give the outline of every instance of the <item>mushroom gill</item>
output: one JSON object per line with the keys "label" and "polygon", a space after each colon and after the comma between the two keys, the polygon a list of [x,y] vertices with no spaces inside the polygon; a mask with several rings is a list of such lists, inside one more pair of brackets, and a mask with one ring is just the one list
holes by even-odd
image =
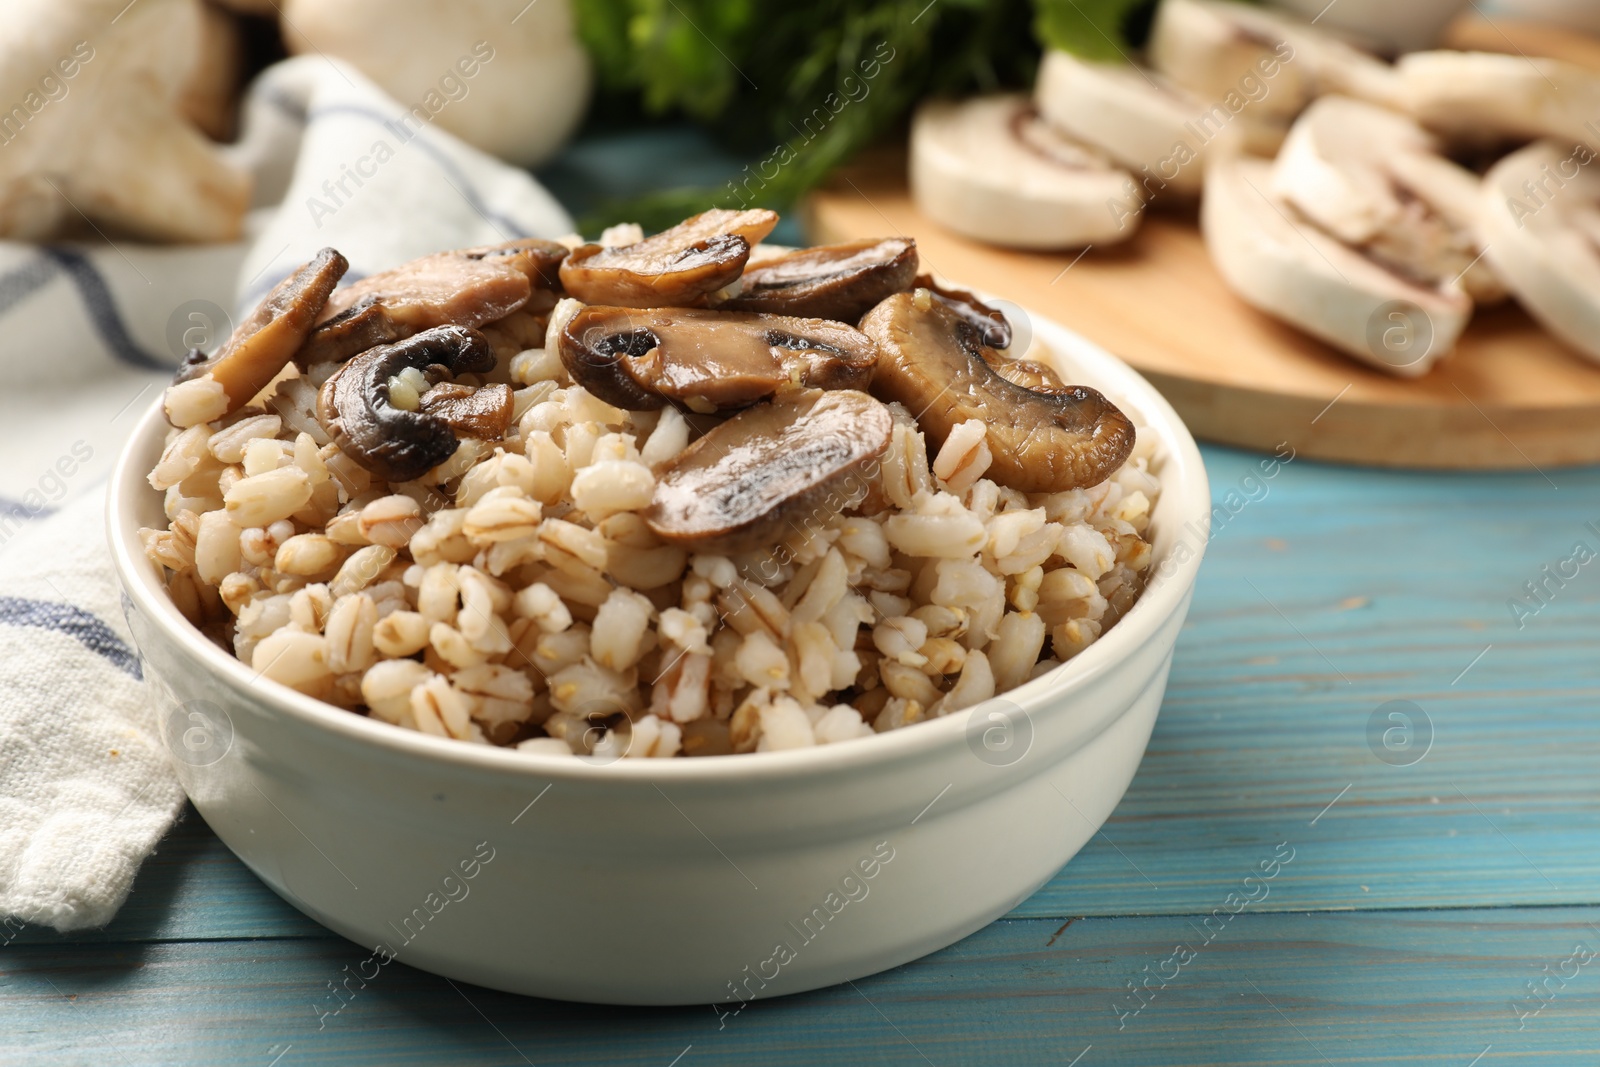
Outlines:
{"label": "mushroom gill", "polygon": [[957,424],[982,419],[993,461],[987,475],[1002,486],[1026,492],[1051,492],[1091,486],[1105,480],[1128,458],[1135,442],[1135,429],[1126,416],[1098,391],[1081,385],[1032,389],[1007,379],[992,365],[1000,359],[982,345],[979,327],[927,290],[890,296],[862,320],[861,330],[879,344],[880,356],[871,392],[881,400],[899,402],[912,412],[934,448],[941,446]]}
{"label": "mushroom gill", "polygon": [[510,387],[500,384],[475,388],[453,381],[455,375],[486,372],[495,364],[491,344],[476,330],[450,324],[423,331],[396,343],[377,346],[348,361],[321,386],[316,416],[331,440],[361,466],[391,483],[414,480],[454,454],[460,436],[493,440],[503,435],[510,423],[513,402]]}

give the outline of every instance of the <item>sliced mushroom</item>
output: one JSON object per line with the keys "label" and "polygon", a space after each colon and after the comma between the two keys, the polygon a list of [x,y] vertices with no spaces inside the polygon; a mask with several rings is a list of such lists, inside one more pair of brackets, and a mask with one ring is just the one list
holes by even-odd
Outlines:
{"label": "sliced mushroom", "polygon": [[912,123],[910,181],[913,197],[924,214],[956,233],[986,242],[1027,249],[1054,249],[1115,243],[1131,236],[1140,222],[1142,203],[1130,174],[1114,166],[1102,152],[1071,140],[1042,121],[1022,94],[1006,94],[956,102],[931,102],[919,108]]}
{"label": "sliced mushroom", "polygon": [[753,247],[769,233],[779,220],[774,212],[763,209],[734,210],[714,209],[700,214],[640,242],[614,247],[586,244],[573,251],[561,265],[560,279],[570,295],[588,304],[646,308],[701,306],[709,295],[738,279]]}
{"label": "sliced mushroom", "polygon": [[1002,486],[1025,492],[1052,492],[1100,484],[1123,464],[1133,449],[1136,431],[1126,416],[1097,390],[1079,386],[1036,390],[1013,383],[993,367],[998,357],[982,345],[979,328],[925,290],[891,296],[862,319],[862,330],[880,346],[880,360],[872,385],[873,394],[883,400],[899,402],[912,412],[934,448],[941,446],[955,427],[974,418],[985,423],[987,444],[994,459],[986,475]]}
{"label": "sliced mushroom", "polygon": [[1410,119],[1390,110],[1346,97],[1330,96],[1319,99],[1297,120],[1273,168],[1271,190],[1331,234],[1405,276],[1432,287],[1459,282],[1478,303],[1504,299],[1507,290],[1483,258],[1483,245],[1474,231],[1480,188],[1479,177],[1442,156],[1436,139]]}
{"label": "sliced mushroom", "polygon": [[1329,235],[1270,194],[1271,163],[1241,158],[1215,161],[1202,199],[1201,226],[1209,253],[1225,282],[1237,295],[1260,310],[1300,328],[1366,363],[1400,376],[1417,377],[1452,349],[1471,314],[1472,302],[1458,286],[1424,286],[1397,273]]}
{"label": "sliced mushroom", "polygon": [[203,359],[192,353],[175,376],[174,385],[167,390],[164,406],[169,421],[178,426],[189,426],[215,419],[243,407],[284,369],[305,340],[334,287],[348,267],[346,259],[333,248],[325,248],[277,285],[213,355]]}
{"label": "sliced mushroom", "polygon": [[491,344],[476,330],[449,324],[425,330],[399,342],[375,347],[348,361],[323,385],[317,400],[317,418],[334,444],[363,467],[389,482],[413,481],[452,456],[461,436],[491,440],[502,437],[510,423],[513,403],[510,387],[499,383],[474,389],[451,380],[454,375],[485,372],[495,364]]}
{"label": "sliced mushroom", "polygon": [[1405,108],[1421,122],[1456,141],[1472,144],[1546,137],[1600,147],[1600,73],[1562,60],[1480,52],[1430,51],[1405,55],[1397,64]]}
{"label": "sliced mushroom", "polygon": [[1318,95],[1337,93],[1399,108],[1402,100],[1401,85],[1393,67],[1313,25],[1280,11],[1223,0],[1163,0],[1152,25],[1146,52],[1153,67],[1203,100],[1206,111],[1195,118],[1196,124],[1224,126],[1233,122],[1290,121]]}
{"label": "sliced mushroom", "polygon": [[711,430],[659,470],[654,499],[644,518],[658,538],[702,552],[729,554],[772,545],[819,527],[863,495],[872,477],[874,462],[887,449],[893,424],[888,408],[867,394],[851,390],[810,390],[788,394],[747,410]]}
{"label": "sliced mushroom", "polygon": [[559,290],[559,265],[568,253],[564,245],[531,237],[496,245],[436,253],[369,277],[334,293],[296,361],[303,367],[327,361],[340,362],[377,344],[391,343],[438,325],[455,325],[474,328],[499,320],[526,306],[535,292],[551,294]]}
{"label": "sliced mushroom", "polygon": [[1003,311],[987,304],[971,292],[940,284],[929,274],[920,274],[915,278],[914,288],[928,290],[932,296],[946,303],[957,313],[977,327],[981,343],[990,349],[1005,350],[1012,344],[1013,330]]}
{"label": "sliced mushroom", "polygon": [[[1594,171],[1595,152],[1589,148],[1548,140],[1533,143],[1500,161],[1485,175],[1480,202],[1480,222],[1487,247],[1486,256],[1532,316],[1558,337],[1589,358],[1600,361],[1600,175]],[[1551,175],[1562,175],[1559,185],[1551,180]]]}
{"label": "sliced mushroom", "polygon": [[986,353],[985,358],[995,372],[1013,384],[1036,392],[1055,393],[1070,391],[1071,387],[1066,385],[1052,367],[1033,360],[1024,359],[1012,360],[999,357],[997,353],[992,357]]}
{"label": "sliced mushroom", "polygon": [[1041,65],[1033,96],[1041,116],[1065,134],[1102,149],[1118,164],[1145,175],[1153,190],[1169,190],[1179,196],[1198,196],[1202,189],[1207,141],[1191,125],[1206,108],[1187,91],[1156,74],[1123,62],[1100,63],[1084,60],[1058,50],[1048,51]]}
{"label": "sliced mushroom", "polygon": [[738,295],[718,305],[722,309],[835,320],[853,323],[888,295],[909,289],[919,266],[914,239],[886,238],[798,249],[745,268]]}
{"label": "sliced mushroom", "polygon": [[649,309],[585,307],[570,319],[559,336],[558,354],[573,379],[606,402],[630,410],[652,410],[666,403],[702,414],[745,407],[785,391],[810,388],[859,390],[867,386],[877,357],[876,346],[855,328],[833,320],[681,308]]}

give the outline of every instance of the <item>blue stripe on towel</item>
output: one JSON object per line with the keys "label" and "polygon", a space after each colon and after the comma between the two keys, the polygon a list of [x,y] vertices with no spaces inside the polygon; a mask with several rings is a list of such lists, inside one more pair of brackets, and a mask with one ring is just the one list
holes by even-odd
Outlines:
{"label": "blue stripe on towel", "polygon": [[275,87],[254,90],[257,97],[277,109],[287,118],[303,124],[306,120],[306,109],[301,100]]}
{"label": "blue stripe on towel", "polygon": [[70,636],[136,679],[142,680],[142,671],[136,654],[98,617],[76,606],[59,602],[0,596],[0,624],[50,630]]}
{"label": "blue stripe on towel", "polygon": [[18,268],[0,277],[0,315],[4,313],[49,282],[57,272],[58,268],[55,262],[45,257],[36,257],[30,259]]}
{"label": "blue stripe on towel", "polygon": [[41,250],[64,270],[77,289],[92,322],[102,341],[116,358],[143,369],[171,373],[176,361],[151,355],[139,347],[128,332],[104,279],[85,255],[80,252],[59,246],[47,246]]}
{"label": "blue stripe on towel", "polygon": [[22,501],[0,496],[0,518],[8,518],[28,520],[44,517],[54,513],[57,509],[55,506],[47,504],[35,509],[27,505]]}

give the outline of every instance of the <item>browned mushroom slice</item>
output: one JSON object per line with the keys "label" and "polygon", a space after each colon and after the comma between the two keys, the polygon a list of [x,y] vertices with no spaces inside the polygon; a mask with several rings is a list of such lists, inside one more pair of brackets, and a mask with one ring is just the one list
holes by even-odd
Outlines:
{"label": "browned mushroom slice", "polygon": [[737,296],[717,306],[727,309],[829,319],[853,323],[888,295],[909,289],[917,272],[918,260],[914,239],[887,238],[800,249],[746,268],[742,276],[742,288]]}
{"label": "browned mushroom slice", "polygon": [[459,436],[492,441],[503,436],[510,425],[514,399],[510,387],[503,384],[475,387],[453,382],[439,382],[419,397],[420,410],[426,415],[443,419]]}
{"label": "browned mushroom slice", "polygon": [[942,445],[954,426],[973,419],[983,420],[993,461],[987,476],[1003,486],[1026,492],[1050,492],[1095,485],[1109,477],[1128,457],[1135,442],[1135,429],[1127,417],[1098,391],[1078,385],[1040,391],[1012,383],[990,364],[998,358],[984,350],[978,327],[924,289],[889,297],[862,320],[862,330],[879,345],[880,356],[871,391],[882,400],[901,402],[915,417],[935,448]]}
{"label": "browned mushroom slice", "polygon": [[396,343],[375,347],[348,361],[324,384],[318,396],[317,416],[332,442],[368,471],[392,482],[411,481],[451,457],[461,436],[493,440],[503,435],[511,420],[512,400],[509,386],[491,385],[475,389],[450,381],[454,375],[487,371],[494,363],[490,343],[476,330],[458,326],[438,326]]}
{"label": "browned mushroom slice", "polygon": [[788,394],[747,410],[711,430],[659,470],[654,499],[644,518],[656,535],[664,540],[704,552],[733,553],[776,544],[824,523],[855,501],[866,488],[872,462],[887,449],[893,422],[887,408],[867,394],[850,390],[810,390]]}
{"label": "browned mushroom slice", "polygon": [[504,318],[527,304],[535,291],[556,291],[559,287],[559,264],[567,253],[565,246],[531,237],[498,245],[444,252],[426,256],[362,280],[334,293],[296,361],[303,366],[329,361],[340,362],[376,344],[391,343],[438,325],[456,325],[475,328]]}
{"label": "browned mushroom slice", "polygon": [[1008,348],[1013,340],[1013,329],[1001,310],[986,303],[971,292],[940,285],[928,274],[920,274],[915,278],[914,287],[927,289],[935,297],[949,305],[952,309],[980,329],[982,343],[989,348],[1000,350]]}
{"label": "browned mushroom slice", "polygon": [[1014,384],[1033,391],[1051,393],[1070,391],[1072,387],[1065,385],[1053,369],[1045,364],[1030,360],[1008,360],[996,355],[991,359],[986,353],[986,360],[997,374]]}
{"label": "browned mushroom slice", "polygon": [[579,247],[560,264],[560,279],[567,292],[584,303],[643,308],[697,306],[704,303],[706,296],[739,278],[751,250],[776,224],[779,216],[765,209],[732,210],[712,209],[635,244],[606,248],[593,243]]}
{"label": "browned mushroom slice", "polygon": [[164,409],[172,424],[186,427],[210,421],[243,407],[283,370],[307,336],[339,278],[349,266],[345,258],[333,248],[324,248],[311,260],[277,285],[211,357],[199,360],[194,352],[178,371],[164,401]]}
{"label": "browned mushroom slice", "polygon": [[632,411],[659,408],[665,402],[701,414],[749,406],[784,391],[800,388],[865,389],[877,359],[876,346],[859,331],[839,321],[699,309],[587,307],[567,323],[558,340],[558,353],[573,379],[606,402]]}

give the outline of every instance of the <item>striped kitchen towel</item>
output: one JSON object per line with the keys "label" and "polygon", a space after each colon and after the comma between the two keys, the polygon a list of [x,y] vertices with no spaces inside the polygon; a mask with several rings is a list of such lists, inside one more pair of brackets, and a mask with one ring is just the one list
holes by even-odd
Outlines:
{"label": "striped kitchen towel", "polygon": [[338,248],[352,264],[345,283],[427,252],[528,236],[560,236],[573,228],[564,210],[530,177],[430,126],[428,109],[403,107],[350,68],[317,55],[288,60],[264,72],[247,93],[241,141],[229,150],[255,177],[255,196],[244,242],[204,247],[146,247],[124,240],[42,246],[0,242],[0,518],[0,916],[7,936],[20,920],[68,930],[105,924],[123,903],[140,865],[170,825],[182,802],[121,610],[104,538],[103,485],[132,424],[157,398],[185,349],[215,347],[274,283],[326,244]]}

